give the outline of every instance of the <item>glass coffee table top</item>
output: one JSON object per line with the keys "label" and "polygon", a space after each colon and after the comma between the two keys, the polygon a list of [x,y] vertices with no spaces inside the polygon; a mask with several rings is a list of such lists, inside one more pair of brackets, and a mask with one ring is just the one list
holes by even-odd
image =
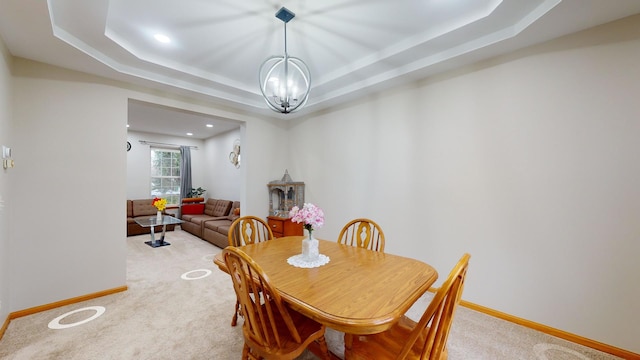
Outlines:
{"label": "glass coffee table top", "polygon": [[134,219],[140,226],[145,227],[149,227],[161,225],[179,224],[183,222],[183,221],[172,216],[164,215],[162,222],[158,222],[156,216],[143,217]]}

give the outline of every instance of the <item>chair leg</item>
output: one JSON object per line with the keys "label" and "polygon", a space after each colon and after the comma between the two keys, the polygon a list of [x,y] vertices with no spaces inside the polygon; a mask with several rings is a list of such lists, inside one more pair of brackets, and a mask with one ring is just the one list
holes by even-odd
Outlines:
{"label": "chair leg", "polygon": [[235,306],[234,310],[234,314],[231,322],[231,326],[236,326],[237,324],[238,314],[240,310],[240,305],[238,301],[237,300]]}
{"label": "chair leg", "polygon": [[318,345],[324,359],[327,360],[331,360],[331,355],[328,349],[328,347],[324,335],[316,340],[316,342]]}
{"label": "chair leg", "polygon": [[258,355],[253,353],[250,347],[245,343],[243,348],[242,359],[243,360],[263,360],[265,359]]}
{"label": "chair leg", "polygon": [[351,359],[352,357],[352,353],[353,337],[354,335],[346,333],[344,335],[344,358],[347,359]]}
{"label": "chair leg", "polygon": [[247,344],[245,343],[243,348],[242,355],[242,360],[245,360],[249,359],[249,348]]}

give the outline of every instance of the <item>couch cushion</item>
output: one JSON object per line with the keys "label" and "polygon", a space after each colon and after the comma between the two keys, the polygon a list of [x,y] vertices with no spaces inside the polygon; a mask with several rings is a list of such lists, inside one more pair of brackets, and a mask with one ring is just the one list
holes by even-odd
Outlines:
{"label": "couch cushion", "polygon": [[190,222],[192,218],[196,217],[197,216],[202,216],[202,214],[184,214],[183,212],[181,219],[186,222]]}
{"label": "couch cushion", "polygon": [[228,215],[232,205],[232,201],[227,200],[223,200],[209,199],[205,205],[204,213],[211,216],[215,217],[219,217]]}
{"label": "couch cushion", "polygon": [[229,233],[229,229],[231,225],[232,224],[221,224],[217,229],[218,232],[227,234]]}
{"label": "couch cushion", "polygon": [[203,215],[195,215],[189,219],[189,222],[200,225],[205,221],[211,220],[212,218],[211,216]]}
{"label": "couch cushion", "polygon": [[218,200],[216,199],[209,198],[205,203],[205,208],[203,213],[210,216],[213,216],[213,210],[216,205]]}
{"label": "couch cushion", "polygon": [[231,223],[229,220],[225,219],[219,219],[217,220],[210,220],[205,222],[204,224],[204,228],[220,232],[219,228],[222,226],[226,226],[227,230]]}
{"label": "couch cushion", "polygon": [[205,215],[193,215],[189,218],[188,222],[199,225],[202,225],[202,223],[214,220],[226,220],[226,217],[213,217]]}
{"label": "couch cushion", "polygon": [[213,217],[227,216],[230,213],[231,207],[233,203],[232,201],[224,200],[219,200],[214,209]]}
{"label": "couch cushion", "polygon": [[157,209],[152,203],[154,199],[137,199],[132,201],[132,216],[135,217],[149,215],[154,215],[157,213]]}

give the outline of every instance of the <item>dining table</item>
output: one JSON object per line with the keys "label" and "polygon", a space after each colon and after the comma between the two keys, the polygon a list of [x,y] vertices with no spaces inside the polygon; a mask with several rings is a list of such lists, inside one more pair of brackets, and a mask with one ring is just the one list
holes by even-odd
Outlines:
{"label": "dining table", "polygon": [[[290,236],[239,247],[261,267],[284,301],[293,309],[331,328],[345,333],[345,353],[348,349],[352,336],[377,333],[387,330],[404,315],[407,311],[431,286],[438,279],[438,273],[432,266],[415,259],[319,239],[319,252],[329,258],[329,262],[322,266],[307,268],[290,265],[287,260],[291,257],[300,254],[304,236]],[[214,256],[214,262],[221,270],[228,272],[221,253]]]}

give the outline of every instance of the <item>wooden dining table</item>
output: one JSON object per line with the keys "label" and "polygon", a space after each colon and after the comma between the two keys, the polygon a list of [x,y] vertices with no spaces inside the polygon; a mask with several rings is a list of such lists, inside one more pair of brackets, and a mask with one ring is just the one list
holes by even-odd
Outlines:
{"label": "wooden dining table", "polygon": [[[239,247],[263,268],[270,282],[278,291],[283,299],[293,309],[331,328],[345,333],[345,341],[349,342],[349,336],[354,335],[379,333],[388,329],[428,290],[438,277],[437,271],[429,265],[418,260],[337,243],[336,241],[319,240],[319,251],[330,258],[329,263],[315,268],[301,268],[292,266],[287,262],[287,258],[301,253],[301,241],[304,236],[292,236]],[[218,253],[213,262],[223,271],[227,271],[222,255]]]}

